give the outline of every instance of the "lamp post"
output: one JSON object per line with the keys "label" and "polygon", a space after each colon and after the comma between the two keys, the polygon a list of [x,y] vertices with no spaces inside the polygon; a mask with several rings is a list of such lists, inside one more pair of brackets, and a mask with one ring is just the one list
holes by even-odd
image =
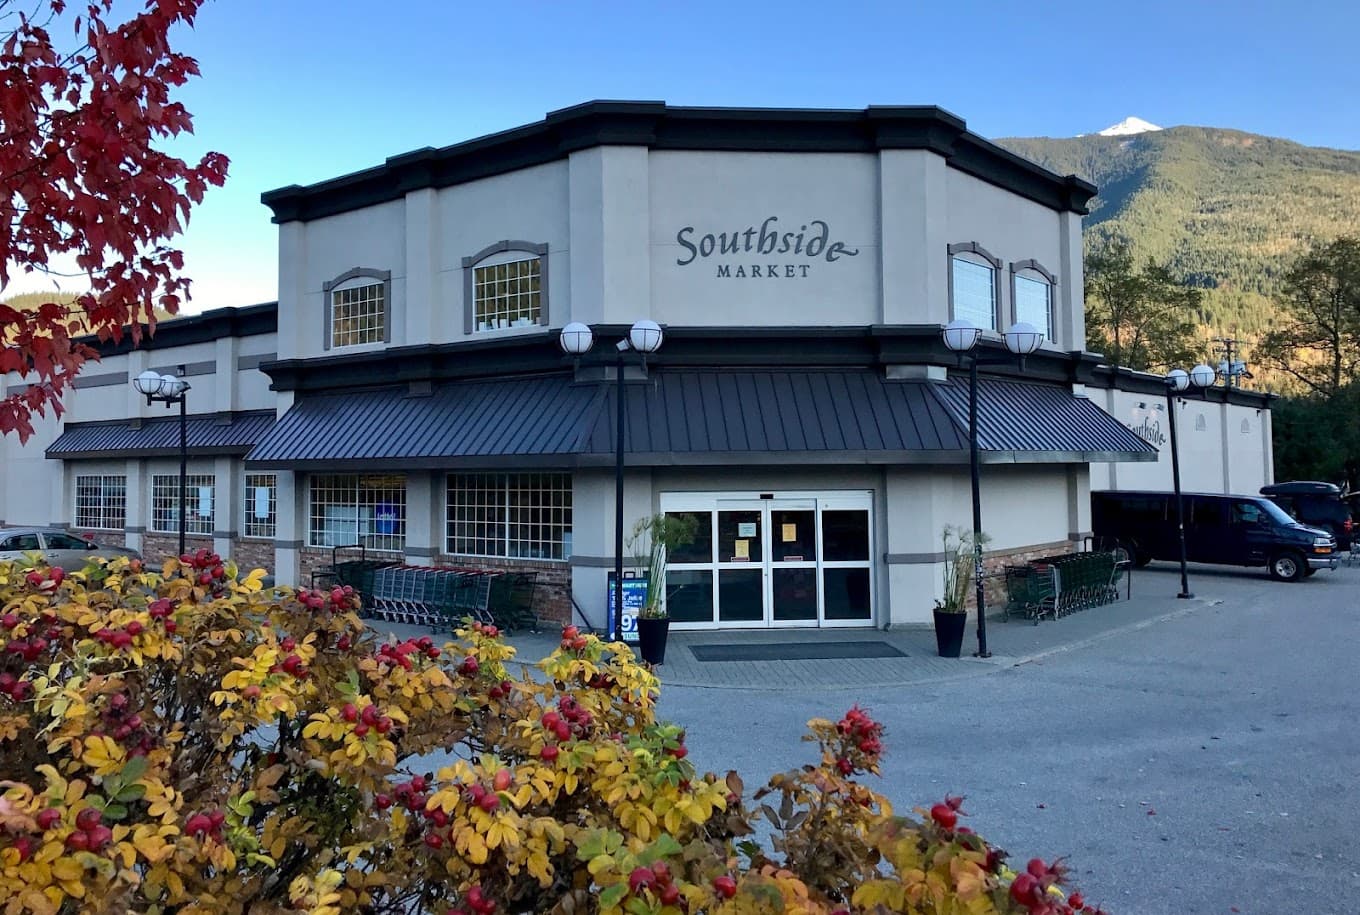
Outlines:
{"label": "lamp post", "polygon": [[[951,321],[941,332],[946,348],[959,354],[961,360],[965,354],[969,357],[969,436],[974,559],[973,568],[976,592],[978,650],[975,656],[982,658],[990,657],[986,642],[985,603],[982,557],[982,525],[981,520],[977,409],[979,364],[1007,364],[1013,360],[1006,358],[991,358],[977,355],[975,348],[983,331],[968,321],[960,319]],[[1025,322],[1016,322],[1003,336],[1008,351],[1022,360],[1042,345],[1043,336],[1035,327]]]}
{"label": "lamp post", "polygon": [[[615,553],[614,624],[612,636],[615,641],[623,641],[624,462],[625,408],[625,357],[629,351],[640,353],[644,366],[647,355],[659,350],[664,335],[661,327],[650,319],[640,319],[632,325],[626,337],[617,342],[616,386],[615,479]],[[559,343],[564,352],[574,357],[580,357],[589,351],[595,339],[590,326],[580,322],[572,322],[564,327],[559,337]]]}
{"label": "lamp post", "polygon": [[180,407],[179,452],[180,459],[179,476],[178,537],[178,555],[184,555],[186,548],[187,429],[186,400],[191,386],[182,376],[185,367],[179,366],[180,376],[162,375],[152,370],[145,371],[137,376],[132,383],[135,389],[146,397],[148,405],[154,402],[164,402],[169,409],[171,404],[178,403]]}
{"label": "lamp post", "polygon": [[1185,392],[1192,386],[1201,390],[1211,385],[1215,378],[1215,371],[1205,363],[1196,366],[1188,373],[1181,369],[1172,369],[1165,377],[1167,410],[1169,417],[1169,432],[1171,441],[1173,484],[1175,498],[1180,557],[1181,589],[1177,596],[1181,599],[1188,599],[1194,596],[1188,588],[1187,553],[1184,524],[1183,500],[1181,488],[1175,402],[1176,396]]}

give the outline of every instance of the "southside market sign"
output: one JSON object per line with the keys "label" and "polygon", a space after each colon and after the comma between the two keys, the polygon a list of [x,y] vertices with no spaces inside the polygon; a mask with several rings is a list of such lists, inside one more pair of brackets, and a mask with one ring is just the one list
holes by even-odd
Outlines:
{"label": "southside market sign", "polygon": [[[696,237],[695,226],[682,227],[676,234],[676,241],[687,253],[676,260],[677,266],[686,266],[715,257],[735,260],[740,256],[742,263],[723,262],[714,264],[716,278],[742,278],[791,279],[806,278],[812,266],[819,261],[833,263],[844,257],[858,256],[860,249],[848,247],[844,242],[832,240],[829,225],[818,218],[799,226],[798,231],[781,231],[777,216],[769,216],[758,227],[753,226],[728,232],[708,233]],[[776,257],[780,260],[759,260]]]}

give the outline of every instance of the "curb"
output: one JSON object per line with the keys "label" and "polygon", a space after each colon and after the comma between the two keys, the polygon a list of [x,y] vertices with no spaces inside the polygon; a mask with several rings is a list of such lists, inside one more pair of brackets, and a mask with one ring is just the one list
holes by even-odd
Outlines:
{"label": "curb", "polygon": [[1018,657],[1005,666],[1016,667],[1036,662],[1055,655],[1093,645],[1121,635],[1144,629],[1160,623],[1188,616],[1206,607],[1221,605],[1226,601],[1220,599],[1194,598],[1178,609],[1138,622],[1126,624],[1096,635],[1062,645],[1057,645],[1029,655]]}

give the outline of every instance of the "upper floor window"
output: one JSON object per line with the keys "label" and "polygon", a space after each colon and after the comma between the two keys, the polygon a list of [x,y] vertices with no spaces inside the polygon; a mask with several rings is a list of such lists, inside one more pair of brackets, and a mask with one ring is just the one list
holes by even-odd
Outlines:
{"label": "upper floor window", "polygon": [[390,338],[390,271],[380,271],[368,268],[355,268],[324,284],[326,323],[326,348],[388,342]]}
{"label": "upper floor window", "polygon": [[999,301],[997,275],[1002,262],[974,242],[949,245],[950,265],[949,281],[951,304],[951,319],[964,319],[985,330],[998,329]]}
{"label": "upper floor window", "polygon": [[465,332],[472,333],[548,324],[547,244],[505,240],[492,245],[475,255],[463,259],[465,311]]}
{"label": "upper floor window", "polygon": [[1012,265],[1013,287],[1013,297],[1015,309],[1015,321],[1031,324],[1041,332],[1046,340],[1054,342],[1053,290],[1055,282],[1054,276],[1036,261],[1026,260]]}

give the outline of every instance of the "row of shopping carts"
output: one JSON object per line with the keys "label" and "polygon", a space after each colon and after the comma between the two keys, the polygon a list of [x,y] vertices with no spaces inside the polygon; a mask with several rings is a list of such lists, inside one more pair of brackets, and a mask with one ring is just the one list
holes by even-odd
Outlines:
{"label": "row of shopping carts", "polygon": [[421,625],[447,632],[469,618],[509,630],[536,628],[537,618],[533,608],[537,573],[480,569],[406,565],[367,558],[360,549],[358,558],[341,556],[337,547],[331,567],[313,576],[314,583],[351,585],[362,600],[361,615],[381,621]]}
{"label": "row of shopping carts", "polygon": [[1130,565],[1127,554],[1121,548],[1111,551],[1096,551],[1073,553],[1035,559],[1022,566],[1010,566],[1005,570],[1007,593],[1006,616],[1016,615],[1031,619],[1036,623],[1046,616],[1055,619],[1077,611],[1113,602],[1119,598],[1119,582],[1127,573]]}

